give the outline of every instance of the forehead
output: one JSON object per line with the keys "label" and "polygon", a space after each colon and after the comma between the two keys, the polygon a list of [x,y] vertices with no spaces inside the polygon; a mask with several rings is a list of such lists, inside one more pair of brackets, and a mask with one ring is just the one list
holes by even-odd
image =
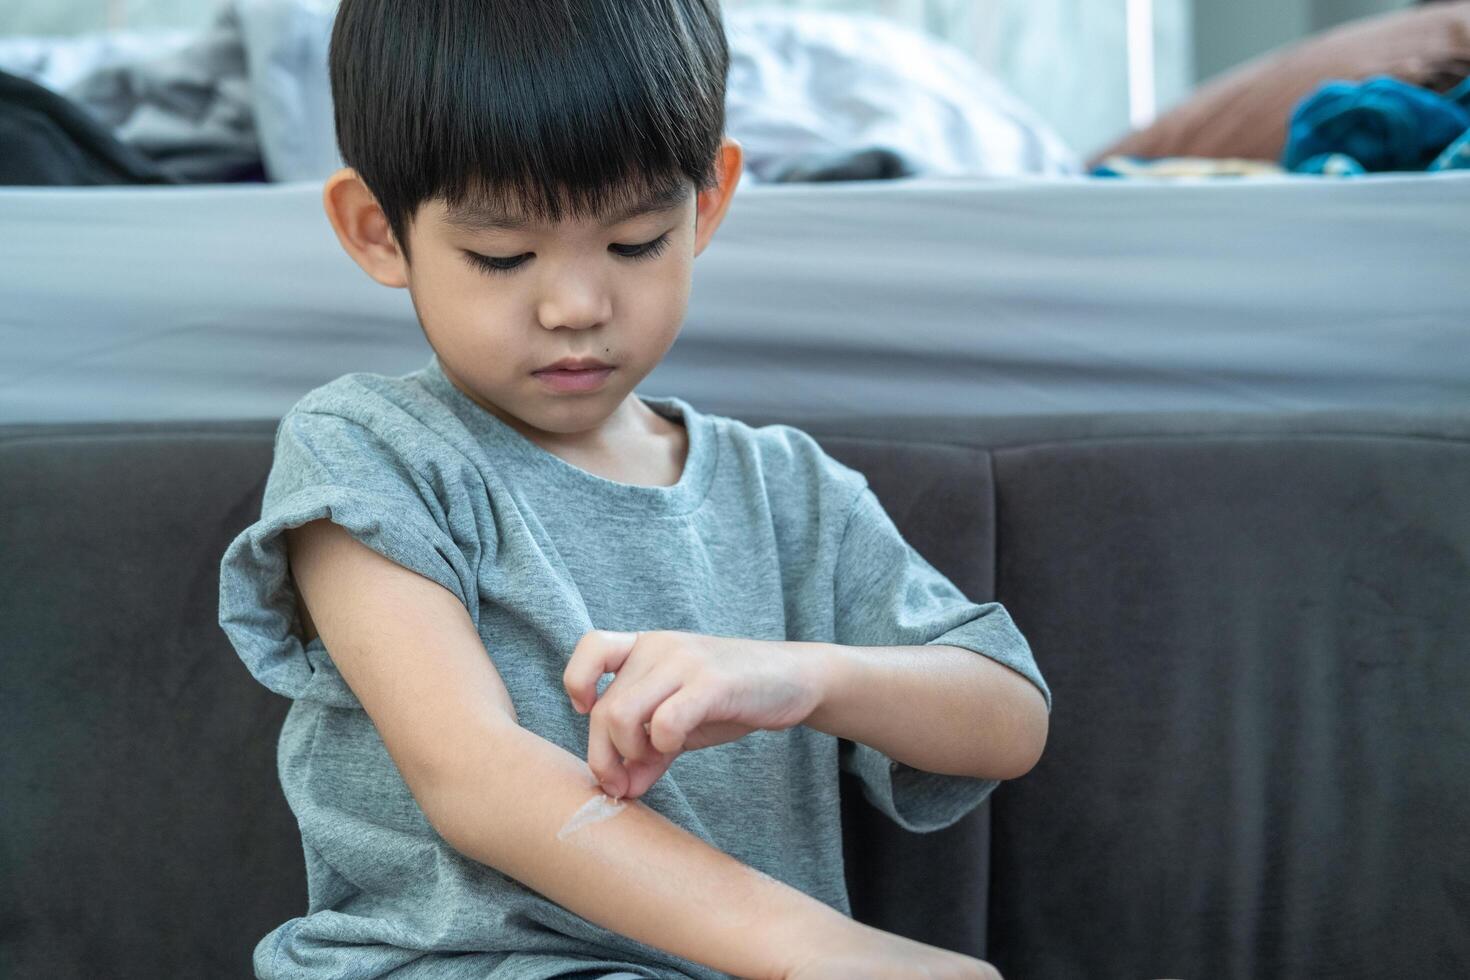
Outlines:
{"label": "forehead", "polygon": [[[673,211],[683,205],[690,195],[690,184],[680,176],[616,195],[595,220],[606,226],[613,226],[640,216]],[[444,222],[451,227],[470,232],[517,230],[548,226],[545,222],[504,199],[472,199],[457,206],[444,205]]]}

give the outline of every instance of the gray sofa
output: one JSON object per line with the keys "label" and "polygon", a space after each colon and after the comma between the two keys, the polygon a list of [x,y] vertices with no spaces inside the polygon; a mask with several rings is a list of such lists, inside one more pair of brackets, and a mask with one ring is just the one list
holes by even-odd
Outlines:
{"label": "gray sofa", "polygon": [[[742,415],[748,423],[787,422],[809,430],[837,458],[862,470],[908,540],[974,599],[1000,599],[1028,638],[1056,698],[1049,742],[1040,765],[948,830],[915,836],[884,820],[844,774],[844,844],[855,917],[891,931],[991,960],[1009,980],[1470,977],[1470,408],[1431,413],[1121,415],[825,421]],[[275,738],[288,703],[252,680],[217,626],[218,564],[226,544],[258,515],[276,421],[0,426],[0,797],[0,977],[248,977],[255,940],[306,907],[302,847],[275,773]]]}

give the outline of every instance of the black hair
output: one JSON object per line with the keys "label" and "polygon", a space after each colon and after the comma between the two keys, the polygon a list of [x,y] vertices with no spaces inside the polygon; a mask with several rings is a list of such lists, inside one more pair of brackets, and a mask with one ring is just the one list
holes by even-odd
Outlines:
{"label": "black hair", "polygon": [[328,61],[340,155],[372,192],[406,258],[409,227],[420,204],[440,197],[451,207],[486,205],[538,222],[601,218],[669,181],[687,178],[698,192],[717,185],[717,155],[724,132],[728,49],[718,0],[341,0],[332,31]]}

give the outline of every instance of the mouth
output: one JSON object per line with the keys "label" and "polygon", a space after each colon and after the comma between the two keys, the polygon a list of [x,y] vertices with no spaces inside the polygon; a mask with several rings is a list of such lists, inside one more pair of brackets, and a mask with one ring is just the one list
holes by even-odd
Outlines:
{"label": "mouth", "polygon": [[532,372],[534,375],[549,372],[575,372],[607,369],[612,366],[593,358],[564,358],[554,363],[543,367]]}
{"label": "mouth", "polygon": [[598,368],[592,368],[579,370],[545,369],[533,372],[534,376],[550,390],[560,392],[589,392],[599,389],[614,369],[611,365]]}

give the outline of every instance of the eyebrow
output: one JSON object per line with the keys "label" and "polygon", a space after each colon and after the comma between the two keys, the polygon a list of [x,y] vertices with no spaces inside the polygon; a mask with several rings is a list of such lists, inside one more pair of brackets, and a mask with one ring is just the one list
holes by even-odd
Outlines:
{"label": "eyebrow", "polygon": [[[536,223],[523,217],[507,214],[493,206],[480,204],[449,209],[445,221],[454,227],[473,232],[500,230],[523,230]],[[670,211],[681,205],[688,197],[688,185],[680,180],[655,190],[643,199],[610,216],[604,223],[605,227],[615,225],[639,216]]]}

